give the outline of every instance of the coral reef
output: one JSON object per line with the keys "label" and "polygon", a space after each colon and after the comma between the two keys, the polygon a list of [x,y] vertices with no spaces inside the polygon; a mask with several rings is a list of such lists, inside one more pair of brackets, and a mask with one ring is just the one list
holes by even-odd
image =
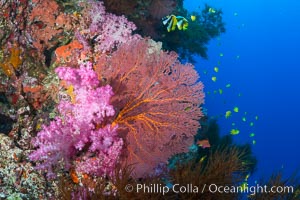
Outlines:
{"label": "coral reef", "polygon": [[[165,194],[160,193],[130,192],[126,191],[126,186],[141,184],[151,185],[158,184],[164,187],[172,187],[177,183],[183,185],[191,184],[198,185],[213,183],[234,186],[241,184],[249,173],[254,173],[256,163],[249,145],[235,145],[230,136],[220,137],[216,121],[209,120],[201,111],[204,100],[203,86],[192,64],[182,64],[179,59],[190,58],[193,53],[206,57],[206,46],[207,42],[225,31],[221,10],[213,9],[207,5],[201,13],[193,13],[196,18],[186,31],[175,31],[168,33],[161,23],[161,17],[169,14],[180,15],[187,18],[190,14],[183,8],[183,0],[110,1],[48,0],[1,0],[0,5],[0,173],[0,198],[11,199],[189,199],[236,199],[241,197],[237,194],[211,194],[206,190],[200,195],[169,192]],[[275,182],[281,185],[285,183],[276,178]],[[145,35],[164,42],[156,42]],[[199,141],[205,141],[205,145],[199,146]],[[266,198],[257,195],[253,199]],[[164,49],[179,51],[165,51]]]}

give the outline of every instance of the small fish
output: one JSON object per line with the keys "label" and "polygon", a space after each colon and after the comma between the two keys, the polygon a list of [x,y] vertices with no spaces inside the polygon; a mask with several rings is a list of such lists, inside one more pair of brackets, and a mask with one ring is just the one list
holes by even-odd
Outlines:
{"label": "small fish", "polygon": [[188,111],[192,108],[191,107],[187,107],[183,110]]}
{"label": "small fish", "polygon": [[241,190],[242,192],[245,191],[248,187],[248,183],[245,181],[241,183],[240,188],[241,186]]}
{"label": "small fish", "polygon": [[217,90],[214,90],[214,94],[217,94]]}
{"label": "small fish", "polygon": [[237,125],[233,122],[232,125],[233,126]]}
{"label": "small fish", "polygon": [[207,156],[204,156],[200,158],[199,162],[201,163],[205,160]]}
{"label": "small fish", "polygon": [[212,81],[216,82],[217,81],[217,77],[213,76],[212,79]]}
{"label": "small fish", "polygon": [[238,111],[239,113],[239,108],[237,107],[235,107],[234,106],[233,111],[237,113]]}
{"label": "small fish", "polygon": [[178,22],[177,22],[176,26],[177,25],[178,30],[183,30],[183,31],[187,30],[188,26],[188,22],[185,18],[181,16],[178,16],[176,17]]}
{"label": "small fish", "polygon": [[36,126],[36,130],[41,130],[41,123],[37,123]]}
{"label": "small fish", "polygon": [[237,129],[231,129],[230,134],[232,135],[236,135],[240,133],[241,132]]}
{"label": "small fish", "polygon": [[218,67],[214,67],[214,71],[217,72],[219,72],[219,68]]}
{"label": "small fish", "polygon": [[198,146],[204,148],[202,149],[208,148],[212,147],[211,146],[209,142],[210,141],[206,139],[204,140],[199,140],[197,143]]}
{"label": "small fish", "polygon": [[207,74],[207,70],[204,70],[203,73],[206,74]]}
{"label": "small fish", "polygon": [[251,134],[248,136],[253,137],[256,135],[254,133],[249,133]]}
{"label": "small fish", "polygon": [[76,17],[80,17],[82,15],[76,11],[74,13],[73,11],[73,16]]}
{"label": "small fish", "polygon": [[256,144],[256,140],[253,140],[252,143],[254,146]]}
{"label": "small fish", "polygon": [[238,97],[241,97],[243,95],[240,93],[238,93]]}
{"label": "small fish", "polygon": [[247,181],[250,176],[250,173],[248,173],[245,178],[245,181]]}
{"label": "small fish", "polygon": [[206,93],[209,95],[212,93],[209,91]]}
{"label": "small fish", "polygon": [[246,122],[246,117],[242,117],[242,121]]}
{"label": "small fish", "polygon": [[222,57],[225,55],[222,53],[220,53],[219,56]]}
{"label": "small fish", "polygon": [[258,120],[259,119],[258,116],[255,116],[255,120]]}
{"label": "small fish", "polygon": [[163,24],[166,25],[167,25],[167,30],[168,32],[173,31],[175,31],[177,23],[178,22],[176,16],[174,15],[169,15],[164,18],[163,19]]}
{"label": "small fish", "polygon": [[191,15],[191,20],[194,21],[196,20],[196,16],[195,15]]}
{"label": "small fish", "polygon": [[231,86],[230,82],[229,84],[226,84],[226,88],[232,87]]}
{"label": "small fish", "polygon": [[238,13],[236,12],[235,11],[234,16],[238,16]]}
{"label": "small fish", "polygon": [[223,90],[221,89],[219,89],[219,94],[223,94]]}
{"label": "small fish", "polygon": [[254,126],[254,123],[252,122],[250,122],[250,126]]}
{"label": "small fish", "polygon": [[71,169],[70,172],[70,176],[72,180],[75,184],[78,184],[79,183],[79,179],[75,170],[73,169]]}
{"label": "small fish", "polygon": [[167,25],[167,30],[168,32],[175,31],[177,26],[178,30],[187,30],[188,26],[188,21],[183,17],[181,16],[169,15],[167,16],[162,19],[163,21],[163,25]]}
{"label": "small fish", "polygon": [[216,10],[212,8],[209,8],[208,12],[209,11],[211,13],[216,13]]}
{"label": "small fish", "polygon": [[232,112],[230,111],[226,111],[225,116],[225,117],[227,120],[230,116],[231,118]]}
{"label": "small fish", "polygon": [[241,57],[238,55],[237,54],[236,59],[239,59]]}

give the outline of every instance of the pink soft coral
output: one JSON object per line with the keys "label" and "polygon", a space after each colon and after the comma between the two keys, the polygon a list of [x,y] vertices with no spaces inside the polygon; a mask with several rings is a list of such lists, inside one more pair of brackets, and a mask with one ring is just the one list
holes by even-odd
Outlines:
{"label": "pink soft coral", "polygon": [[89,24],[89,26],[84,28],[81,32],[86,35],[86,38],[95,42],[95,51],[100,53],[109,52],[118,46],[119,44],[124,43],[130,40],[140,38],[140,35],[133,35],[132,33],[136,28],[135,24],[127,20],[126,16],[117,16],[110,13],[106,13],[105,8],[103,5],[103,2],[99,2],[92,0],[90,0],[88,6],[84,9],[83,14],[86,16],[87,20],[83,25]]}
{"label": "pink soft coral", "polygon": [[118,160],[123,146],[123,140],[117,136],[117,125],[112,126],[108,124],[104,126],[102,123],[106,118],[115,114],[114,108],[109,103],[111,97],[113,94],[112,89],[108,84],[104,87],[97,87],[99,83],[90,63],[85,65],[81,65],[79,69],[60,67],[55,70],[59,77],[69,85],[73,85],[76,98],[76,104],[69,101],[61,101],[58,106],[60,116],[58,116],[51,122],[49,126],[43,126],[43,130],[39,132],[33,143],[38,149],[29,156],[31,160],[38,161],[42,161],[37,168],[48,171],[48,176],[54,177],[54,171],[63,168],[67,169],[74,168],[79,172],[98,176],[107,175],[111,175]]}

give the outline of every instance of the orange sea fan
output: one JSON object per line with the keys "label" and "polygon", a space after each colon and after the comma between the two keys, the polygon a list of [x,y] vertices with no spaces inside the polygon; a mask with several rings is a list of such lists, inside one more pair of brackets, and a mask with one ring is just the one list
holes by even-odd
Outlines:
{"label": "orange sea fan", "polygon": [[173,52],[170,53],[164,52],[158,48],[156,43],[151,40],[144,39],[142,40],[137,40],[121,45],[118,50],[109,57],[100,57],[95,68],[102,83],[111,85],[115,94],[112,100],[112,104],[116,109],[116,114],[112,122],[119,124],[119,131],[125,139],[127,146],[128,160],[129,164],[135,163],[135,176],[139,177],[153,169],[158,163],[166,162],[169,157],[176,153],[187,151],[187,147],[193,142],[193,137],[196,133],[199,126],[198,120],[202,115],[200,107],[204,98],[202,82],[197,82],[199,76],[190,64],[183,65],[177,59],[177,54]]}

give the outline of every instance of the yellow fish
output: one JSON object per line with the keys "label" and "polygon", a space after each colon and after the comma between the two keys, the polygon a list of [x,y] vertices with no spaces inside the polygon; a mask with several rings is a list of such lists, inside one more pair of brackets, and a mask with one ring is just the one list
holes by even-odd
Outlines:
{"label": "yellow fish", "polygon": [[242,181],[240,188],[241,186],[241,190],[242,192],[246,190],[247,187],[248,189],[248,184],[245,180],[243,183]]}
{"label": "yellow fish", "polygon": [[183,110],[188,111],[192,108],[191,107],[187,107]]}
{"label": "yellow fish", "polygon": [[73,11],[73,16],[78,17],[80,17],[82,15],[76,11],[74,13]]}
{"label": "yellow fish", "polygon": [[163,21],[163,25],[167,25],[167,30],[168,32],[173,31],[175,31],[177,26],[178,30],[187,30],[188,26],[188,21],[183,17],[181,16],[169,15],[167,16],[162,19]]}
{"label": "yellow fish", "polygon": [[211,13],[216,13],[216,10],[212,8],[209,8],[208,12],[209,11]]}
{"label": "yellow fish", "polygon": [[183,31],[187,30],[188,26],[188,22],[185,18],[181,16],[178,16],[176,17],[177,21],[177,25],[176,23],[178,30],[183,30]]}
{"label": "yellow fish", "polygon": [[246,175],[245,180],[246,182],[250,176],[250,173]]}
{"label": "yellow fish", "polygon": [[230,134],[232,135],[236,135],[240,133],[241,132],[237,129],[231,129]]}
{"label": "yellow fish", "polygon": [[191,20],[194,21],[196,20],[196,16],[195,15],[191,15]]}
{"label": "yellow fish", "polygon": [[231,117],[232,114],[231,111],[226,111],[225,116],[226,119],[230,117]]}
{"label": "yellow fish", "polygon": [[217,72],[219,72],[219,68],[218,67],[214,67],[214,71]]}
{"label": "yellow fish", "polygon": [[36,130],[41,130],[41,123],[37,123],[36,128]]}
{"label": "yellow fish", "polygon": [[204,156],[200,158],[199,162],[201,163],[205,160],[207,156]]}
{"label": "yellow fish", "polygon": [[234,107],[233,110],[235,112],[239,112],[239,108],[238,107]]}
{"label": "yellow fish", "polygon": [[213,76],[212,79],[212,81],[216,82],[217,78],[218,77]]}

